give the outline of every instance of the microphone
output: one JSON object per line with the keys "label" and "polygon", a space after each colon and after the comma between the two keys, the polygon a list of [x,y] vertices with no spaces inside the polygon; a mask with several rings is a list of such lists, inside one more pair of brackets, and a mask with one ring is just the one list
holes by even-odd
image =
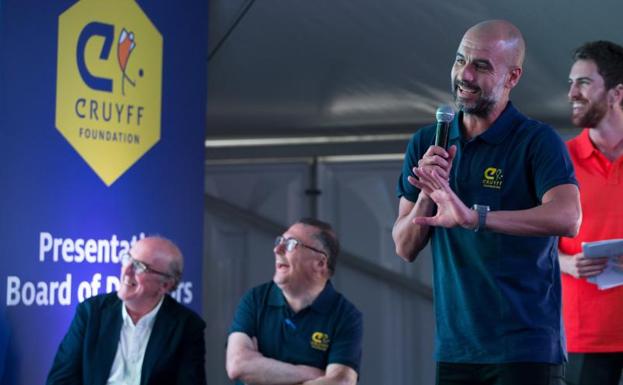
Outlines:
{"label": "microphone", "polygon": [[436,128],[435,145],[442,147],[447,151],[450,126],[450,124],[453,119],[455,114],[454,110],[451,106],[447,105],[441,105],[436,111],[436,116],[437,124]]}

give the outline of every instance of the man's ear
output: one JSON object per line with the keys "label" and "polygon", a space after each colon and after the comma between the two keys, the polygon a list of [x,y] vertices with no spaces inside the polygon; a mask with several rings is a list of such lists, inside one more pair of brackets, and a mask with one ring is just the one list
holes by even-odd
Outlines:
{"label": "man's ear", "polygon": [[328,270],[327,257],[323,256],[317,259],[319,260],[316,261],[316,265],[319,270]]}
{"label": "man's ear", "polygon": [[515,67],[510,70],[508,80],[507,78],[506,84],[509,89],[513,88],[517,85],[522,74],[522,68],[520,67]]}
{"label": "man's ear", "polygon": [[621,106],[623,101],[623,84],[619,83],[608,91],[608,101],[609,105],[614,106]]}
{"label": "man's ear", "polygon": [[161,288],[162,287],[163,294],[167,294],[167,293],[171,292],[172,288],[173,288],[174,280],[171,278],[167,278],[163,280],[162,284]]}

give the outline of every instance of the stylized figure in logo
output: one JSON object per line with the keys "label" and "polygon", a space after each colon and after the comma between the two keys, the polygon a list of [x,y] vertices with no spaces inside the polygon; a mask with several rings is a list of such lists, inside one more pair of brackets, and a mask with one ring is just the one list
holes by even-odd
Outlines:
{"label": "stylized figure in logo", "polygon": [[124,81],[127,79],[133,87],[136,83],[127,75],[126,70],[127,64],[131,53],[135,47],[134,36],[134,32],[128,32],[124,27],[120,34],[118,45],[118,60],[122,73],[122,95],[125,95],[124,90]]}

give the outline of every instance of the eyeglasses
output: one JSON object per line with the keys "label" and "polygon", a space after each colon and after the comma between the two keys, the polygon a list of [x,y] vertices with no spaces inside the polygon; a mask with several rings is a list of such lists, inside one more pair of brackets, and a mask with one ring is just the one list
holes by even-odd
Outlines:
{"label": "eyeglasses", "polygon": [[131,263],[134,270],[136,274],[141,275],[139,274],[150,273],[158,275],[169,278],[172,278],[172,275],[167,273],[161,272],[152,268],[148,265],[143,262],[139,261],[135,259],[128,253],[123,253],[120,258],[122,265],[126,266]]}
{"label": "eyeglasses", "polygon": [[294,238],[286,238],[282,236],[277,236],[274,243],[275,247],[280,246],[278,245],[284,244],[285,248],[288,252],[292,252],[298,245],[322,254],[328,258],[327,254],[323,251],[313,247],[309,246]]}

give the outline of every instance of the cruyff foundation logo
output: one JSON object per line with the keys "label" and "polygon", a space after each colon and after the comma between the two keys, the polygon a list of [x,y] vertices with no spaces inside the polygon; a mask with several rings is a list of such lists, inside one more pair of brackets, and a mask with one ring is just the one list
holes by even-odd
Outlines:
{"label": "cruyff foundation logo", "polygon": [[106,185],[110,186],[151,148],[160,140],[163,41],[159,32],[134,0],[81,0],[59,16],[56,105],[56,127]]}
{"label": "cruyff foundation logo", "polygon": [[501,189],[503,182],[503,174],[502,170],[494,167],[489,167],[485,169],[482,182],[482,187],[497,189]]}
{"label": "cruyff foundation logo", "polygon": [[310,342],[311,347],[317,350],[325,351],[329,348],[330,340],[329,336],[325,333],[319,332],[314,332],[311,337]]}

